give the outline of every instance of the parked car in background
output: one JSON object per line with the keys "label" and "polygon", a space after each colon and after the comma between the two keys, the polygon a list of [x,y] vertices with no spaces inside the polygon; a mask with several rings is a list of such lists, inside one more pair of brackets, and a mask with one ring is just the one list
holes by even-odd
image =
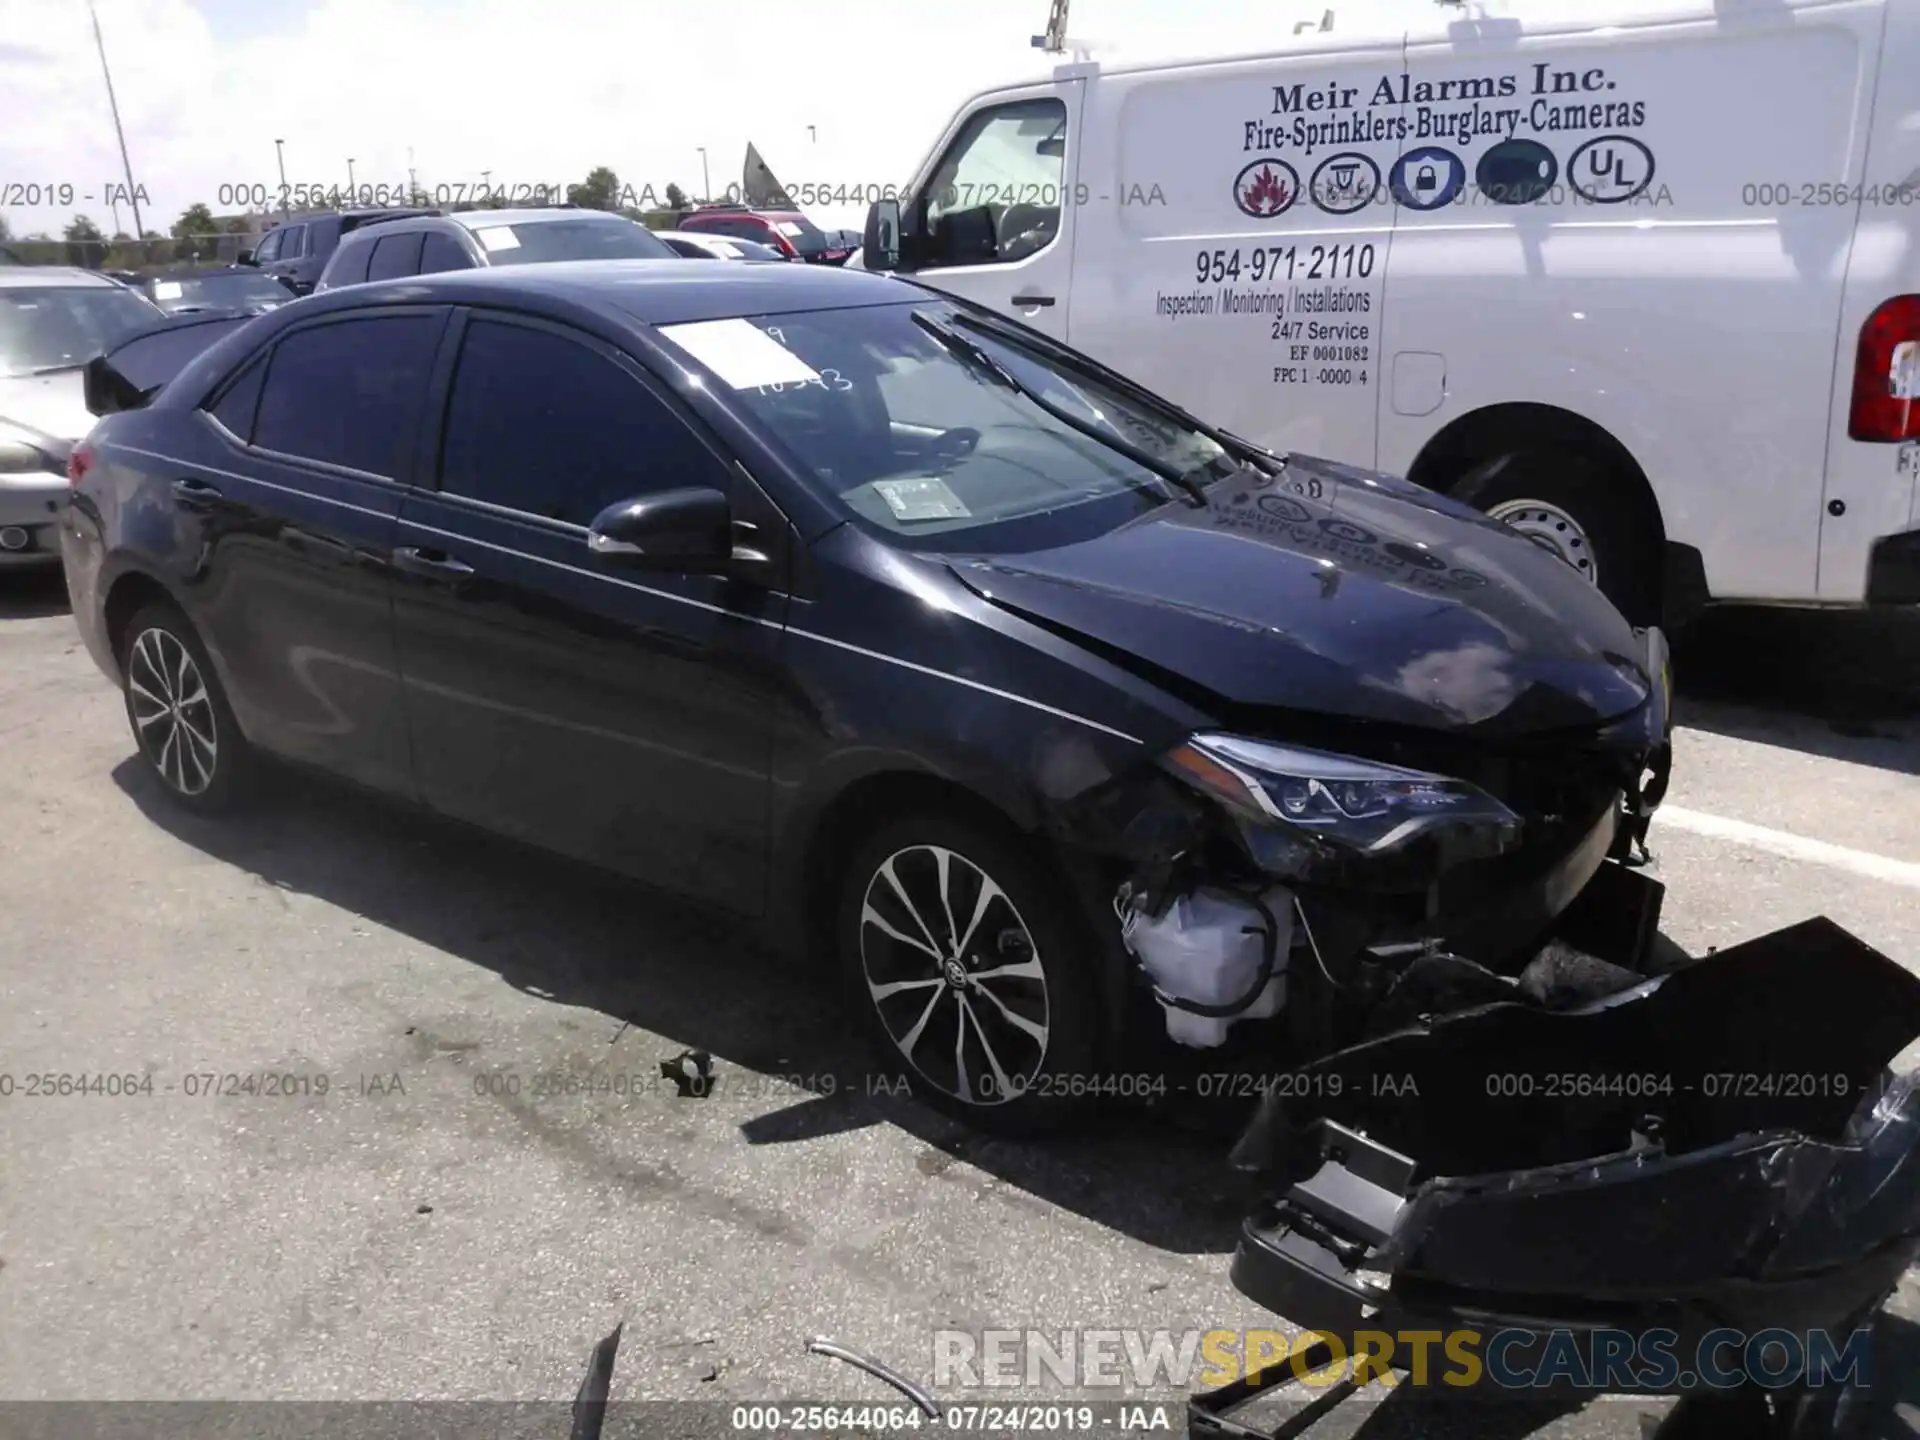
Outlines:
{"label": "parked car in background", "polygon": [[488,267],[581,260],[678,258],[678,252],[641,224],[607,212],[569,207],[477,211],[407,218],[354,234],[342,242],[316,288],[323,291],[376,280]]}
{"label": "parked car in background", "polygon": [[165,320],[164,313],[135,290],[87,270],[63,267],[10,266],[0,273],[0,569],[58,565],[60,556],[54,516],[66,490],[66,463],[72,444],[91,429],[94,421],[85,404],[82,372],[87,363],[130,336]]}
{"label": "parked car in background", "polygon": [[701,234],[683,231],[653,231],[655,235],[682,257],[787,262],[797,261],[800,257],[788,255],[771,246],[754,241],[713,234]]}
{"label": "parked car in background", "polygon": [[[1253,449],[1024,327],[892,278],[799,266],[671,261],[534,265],[332,290],[220,334],[147,406],[107,416],[74,454],[64,534],[74,612],[91,655],[126,693],[132,731],[155,783],[194,810],[232,800],[255,752],[297,759],[478,824],[767,921],[775,935],[818,941],[877,1045],[930,1101],[978,1122],[1056,1117],[1082,1077],[1119,1071],[1120,1017],[1156,995],[1123,951],[1115,909],[1221,887],[1127,928],[1170,942],[1157,992],[1212,1008],[1166,1029],[1206,1046],[1240,995],[1253,1039],[1273,1047],[1281,981],[1310,1048],[1334,1042],[1376,980],[1435,946],[1506,968],[1632,836],[1645,768],[1663,778],[1668,726],[1665,653],[1570,568],[1506,526],[1391,477]],[[1187,922],[1223,927],[1184,946],[1170,932]],[[1316,989],[1307,926],[1333,990]]]}
{"label": "parked car in background", "polygon": [[240,253],[239,262],[288,282],[294,295],[311,293],[341,240],[364,227],[386,223],[405,218],[440,214],[437,209],[394,207],[313,214],[296,217],[267,232],[253,251]]}
{"label": "parked car in background", "polygon": [[295,297],[289,285],[253,267],[236,265],[222,268],[183,268],[159,272],[140,278],[137,286],[162,310],[172,315],[218,311],[251,314],[263,313]]}
{"label": "parked car in background", "polygon": [[741,205],[715,205],[698,209],[683,216],[676,226],[677,231],[722,235],[769,245],[787,256],[818,264],[843,265],[853,252],[853,247],[838,243],[798,211],[755,210]]}

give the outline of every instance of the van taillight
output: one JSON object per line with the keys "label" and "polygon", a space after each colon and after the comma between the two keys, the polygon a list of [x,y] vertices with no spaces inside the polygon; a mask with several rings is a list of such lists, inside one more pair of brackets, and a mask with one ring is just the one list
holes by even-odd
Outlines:
{"label": "van taillight", "polygon": [[1920,438],[1920,327],[1920,295],[1902,295],[1883,302],[1862,325],[1857,350],[1849,428],[1850,438],[1861,441],[1890,442]]}
{"label": "van taillight", "polygon": [[90,467],[93,459],[92,451],[84,446],[75,446],[70,453],[67,464],[67,473],[70,485],[76,485],[83,479]]}

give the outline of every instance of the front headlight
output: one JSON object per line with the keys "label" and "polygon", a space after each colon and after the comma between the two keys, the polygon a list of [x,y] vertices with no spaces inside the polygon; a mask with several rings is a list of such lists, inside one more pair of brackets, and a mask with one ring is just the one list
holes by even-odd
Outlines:
{"label": "front headlight", "polygon": [[1467,781],[1347,756],[1230,735],[1198,734],[1166,754],[1161,763],[1169,772],[1220,803],[1238,822],[1255,861],[1271,872],[1302,879],[1315,878],[1315,872],[1359,862],[1404,861],[1418,851],[1424,863],[1403,879],[1419,882],[1460,861],[1503,853],[1519,841],[1522,819],[1499,800]]}

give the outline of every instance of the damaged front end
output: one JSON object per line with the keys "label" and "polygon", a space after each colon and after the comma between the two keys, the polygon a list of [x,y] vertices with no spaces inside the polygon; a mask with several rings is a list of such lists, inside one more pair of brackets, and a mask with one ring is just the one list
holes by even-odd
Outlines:
{"label": "damaged front end", "polygon": [[[1670,1333],[1679,1354],[1727,1333],[1840,1334],[1870,1317],[1920,1250],[1920,1079],[1886,1069],[1920,1033],[1920,979],[1823,918],[1694,961],[1657,935],[1664,888],[1636,868],[1669,764],[1664,642],[1648,634],[1645,673],[1660,676],[1646,707],[1596,730],[1479,742],[1462,734],[1411,736],[1301,721],[1195,734],[1100,802],[1127,869],[1112,898],[1125,943],[1175,1042],[1189,1051],[1224,1057],[1238,1041],[1262,1067],[1259,1109],[1233,1152],[1268,1197],[1246,1223],[1231,1275],[1238,1290],[1305,1331],[1352,1338],[1358,1332]],[[1243,1379],[1194,1413],[1213,1434],[1229,1431],[1222,1410],[1301,1371]],[[1699,1377],[1626,1368],[1599,1389],[1685,1392]]]}

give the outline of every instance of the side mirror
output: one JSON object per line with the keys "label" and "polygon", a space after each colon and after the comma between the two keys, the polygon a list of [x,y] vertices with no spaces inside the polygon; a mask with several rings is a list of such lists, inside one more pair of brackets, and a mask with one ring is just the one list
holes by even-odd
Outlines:
{"label": "side mirror", "polygon": [[244,249],[239,252],[236,258],[236,264],[246,266],[254,266],[256,262],[254,249]]}
{"label": "side mirror", "polygon": [[643,568],[693,573],[713,573],[726,569],[733,554],[733,529],[730,503],[726,494],[710,488],[680,488],[618,502],[602,511],[590,525],[587,543],[593,554]]}
{"label": "side mirror", "polygon": [[297,281],[290,274],[280,274],[273,277],[295,296],[302,294]]}
{"label": "side mirror", "polygon": [[900,264],[900,229],[901,203],[896,199],[887,199],[871,203],[866,221],[862,251],[862,264],[866,270],[876,273],[897,270]]}

